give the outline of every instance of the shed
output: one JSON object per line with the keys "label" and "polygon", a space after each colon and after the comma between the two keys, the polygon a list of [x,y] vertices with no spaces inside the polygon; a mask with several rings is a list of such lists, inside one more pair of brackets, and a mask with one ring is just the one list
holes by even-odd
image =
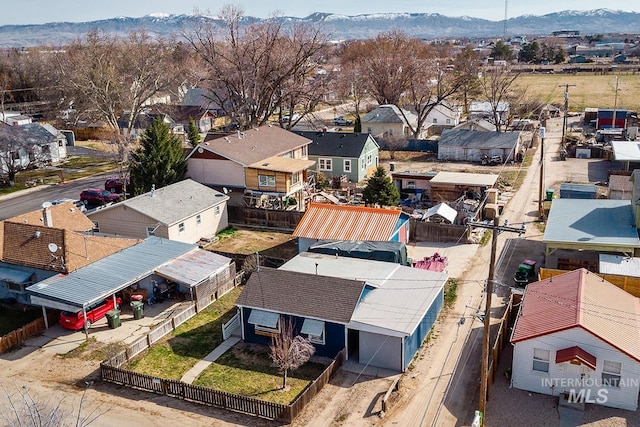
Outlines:
{"label": "shed", "polygon": [[455,161],[480,162],[482,161],[483,156],[501,156],[504,161],[511,161],[515,160],[515,154],[519,153],[521,148],[521,136],[520,132],[485,132],[472,130],[456,129],[444,130],[438,144],[438,160]]}
{"label": "shed", "polygon": [[562,183],[560,185],[560,198],[569,199],[597,199],[597,186],[590,184]]}

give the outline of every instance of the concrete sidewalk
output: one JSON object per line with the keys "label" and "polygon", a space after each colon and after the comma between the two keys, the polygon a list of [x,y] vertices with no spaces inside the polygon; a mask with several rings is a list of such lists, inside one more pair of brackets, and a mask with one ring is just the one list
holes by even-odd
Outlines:
{"label": "concrete sidewalk", "polygon": [[232,336],[224,341],[210,353],[201,360],[192,368],[184,374],[180,381],[191,384],[206,368],[228,350],[240,341],[240,337]]}

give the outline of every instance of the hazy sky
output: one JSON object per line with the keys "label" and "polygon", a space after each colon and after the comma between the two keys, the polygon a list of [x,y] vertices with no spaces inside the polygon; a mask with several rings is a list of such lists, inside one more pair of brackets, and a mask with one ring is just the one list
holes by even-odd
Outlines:
{"label": "hazy sky", "polygon": [[[246,16],[267,17],[274,14],[299,17],[304,17],[314,12],[340,13],[347,15],[398,12],[437,13],[448,16],[469,16],[487,19],[494,21],[503,21],[505,13],[505,1],[456,0],[442,1],[410,0],[367,0],[363,1],[345,0],[294,0],[267,1],[262,0],[222,1],[179,0],[12,0],[2,5],[0,15],[0,25],[22,24],[39,24],[51,22],[81,22],[112,18],[120,16],[133,17],[140,17],[154,13],[189,14],[197,9],[215,14],[225,5],[234,4],[243,7]],[[640,10],[638,3],[618,0],[603,2],[599,0],[564,0],[560,1],[540,0],[535,2],[528,0],[508,0],[507,14],[509,18],[527,14],[538,15],[565,10],[588,10],[606,7],[613,10],[636,11]]]}

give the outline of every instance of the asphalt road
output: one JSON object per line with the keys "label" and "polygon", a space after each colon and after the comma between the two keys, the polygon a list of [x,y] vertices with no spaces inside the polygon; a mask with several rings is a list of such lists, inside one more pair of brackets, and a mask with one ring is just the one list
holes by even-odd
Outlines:
{"label": "asphalt road", "polygon": [[15,193],[0,197],[0,220],[2,220],[36,210],[41,209],[43,202],[64,198],[79,199],[81,191],[89,187],[104,188],[104,183],[107,178],[118,175],[116,171],[112,171],[72,181],[68,181],[63,184],[49,185],[43,185]]}

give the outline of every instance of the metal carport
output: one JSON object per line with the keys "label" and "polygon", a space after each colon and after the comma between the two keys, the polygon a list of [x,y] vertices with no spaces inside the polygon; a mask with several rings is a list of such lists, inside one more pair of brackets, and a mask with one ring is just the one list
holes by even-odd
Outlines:
{"label": "metal carport", "polygon": [[31,296],[32,304],[42,306],[46,323],[46,307],[70,311],[85,311],[87,307],[96,302],[111,296],[115,297],[115,293],[154,273],[155,269],[168,262],[197,248],[197,245],[168,240],[152,236],[136,245],[129,247],[68,274],[59,274],[30,286],[26,290]]}

